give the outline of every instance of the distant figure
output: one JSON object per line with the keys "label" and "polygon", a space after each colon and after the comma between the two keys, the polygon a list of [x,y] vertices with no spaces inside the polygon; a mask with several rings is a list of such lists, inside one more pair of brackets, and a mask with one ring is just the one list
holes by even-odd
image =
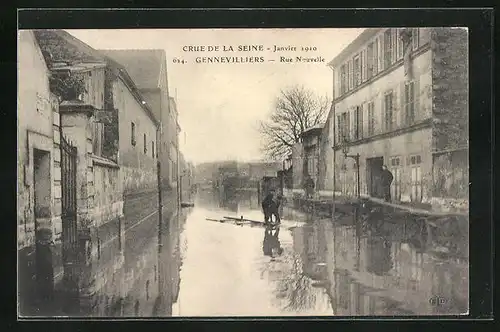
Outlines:
{"label": "distant figure", "polygon": [[304,187],[306,194],[306,198],[313,198],[315,185],[313,178],[309,175],[307,175],[305,180]]}
{"label": "distant figure", "polygon": [[393,174],[388,170],[387,166],[383,165],[382,167],[381,180],[382,187],[384,198],[385,201],[390,202],[391,200],[391,193],[390,189],[393,179]]}
{"label": "distant figure", "polygon": [[275,196],[275,192],[272,188],[264,199],[262,203],[262,208],[263,210],[265,223],[268,224],[270,221],[270,217],[271,219],[274,214],[275,219],[278,224],[280,222],[279,209],[280,203],[281,203],[279,198]]}
{"label": "distant figure", "polygon": [[268,226],[265,229],[263,244],[263,252],[265,256],[269,256],[272,258],[283,253],[283,249],[280,244],[279,237],[279,227],[275,228]]}

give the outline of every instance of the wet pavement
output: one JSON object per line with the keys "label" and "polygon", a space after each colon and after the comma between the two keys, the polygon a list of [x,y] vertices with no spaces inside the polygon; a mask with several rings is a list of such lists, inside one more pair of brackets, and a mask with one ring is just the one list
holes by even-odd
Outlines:
{"label": "wet pavement", "polygon": [[[79,295],[84,297],[76,311],[65,310],[62,316],[122,317],[219,316],[283,316],[426,315],[467,313],[468,299],[468,258],[461,252],[435,251],[403,223],[381,221],[377,229],[349,223],[351,216],[338,217],[335,222],[302,215],[285,208],[281,225],[272,229],[264,227],[260,222],[263,217],[255,194],[248,193],[231,200],[220,201],[213,193],[202,192],[198,195],[194,207],[166,213],[160,223],[156,212],[146,214],[134,223],[127,224],[122,236],[101,243],[97,257],[80,272],[88,287]],[[223,217],[242,217],[257,221],[240,223]],[[446,244],[464,240],[448,238]]]}

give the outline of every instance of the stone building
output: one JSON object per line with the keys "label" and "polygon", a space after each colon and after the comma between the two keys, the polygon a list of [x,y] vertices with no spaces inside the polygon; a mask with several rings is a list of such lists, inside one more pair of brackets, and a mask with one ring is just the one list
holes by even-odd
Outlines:
{"label": "stone building", "polygon": [[309,175],[313,180],[315,185],[315,189],[317,189],[320,182],[322,182],[320,168],[322,135],[324,124],[318,124],[305,130],[301,135],[300,142],[295,143],[292,149],[293,177],[293,187],[297,192],[304,190],[304,181]]}
{"label": "stone building", "polygon": [[[52,297],[55,291],[79,288],[81,305],[88,307],[93,296],[113,281],[106,279],[114,274],[104,272],[117,268],[126,230],[133,224],[140,223],[158,212],[157,141],[160,124],[152,109],[127,71],[121,64],[97,51],[64,31],[56,30],[21,31],[19,35],[18,128],[18,241],[21,314],[29,312],[35,305],[31,298]],[[74,274],[73,269],[83,267],[86,272]],[[36,315],[44,305],[38,305]],[[99,283],[93,281],[100,274]],[[115,253],[111,248],[120,248]]]}
{"label": "stone building", "polygon": [[[328,118],[329,124],[324,132],[324,140],[335,138],[335,168],[329,168],[325,175],[329,180],[335,173],[335,188],[348,196],[356,193],[356,169],[354,160],[345,157],[340,146],[347,145],[349,154],[360,154],[360,187],[361,194],[377,197],[381,195],[379,180],[381,166],[386,164],[393,174],[392,197],[394,201],[410,201],[416,203],[438,203],[442,205],[445,200],[467,206],[468,196],[468,119],[467,31],[459,28],[380,28],[366,30],[328,64],[333,69],[334,95],[333,106]],[[328,190],[332,190],[333,180],[324,182]]]}
{"label": "stone building", "polygon": [[49,242],[53,241],[54,252],[60,253],[62,229],[61,210],[61,180],[59,144],[60,140],[60,119],[58,98],[50,92],[49,70],[33,32],[25,30],[18,33],[18,121],[17,140],[18,144],[17,163],[17,209],[18,239],[19,311],[25,312],[40,289],[51,289],[54,276],[60,281],[62,266],[61,254],[51,255]]}

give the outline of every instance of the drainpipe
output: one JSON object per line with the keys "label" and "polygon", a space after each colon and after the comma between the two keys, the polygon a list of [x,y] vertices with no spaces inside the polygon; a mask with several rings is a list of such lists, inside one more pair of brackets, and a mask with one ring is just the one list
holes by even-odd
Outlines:
{"label": "drainpipe", "polygon": [[328,65],[332,72],[333,79],[332,82],[332,97],[333,95],[332,102],[331,110],[332,116],[331,118],[332,122],[332,149],[333,153],[332,162],[332,177],[333,175],[332,181],[333,185],[332,196],[332,221],[334,220],[335,212],[335,199],[336,179],[335,175],[336,169],[336,162],[335,139],[336,135],[335,130],[335,118],[336,120],[335,111],[335,77],[334,73],[335,73],[333,65]]}

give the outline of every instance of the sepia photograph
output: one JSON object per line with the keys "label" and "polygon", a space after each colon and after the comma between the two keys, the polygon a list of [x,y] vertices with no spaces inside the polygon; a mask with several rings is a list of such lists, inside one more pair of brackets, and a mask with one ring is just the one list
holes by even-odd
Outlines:
{"label": "sepia photograph", "polygon": [[18,29],[17,188],[17,248],[18,318],[26,319],[65,317],[104,318],[355,316],[412,316],[466,315],[469,311],[469,29],[461,27],[379,27],[359,28],[137,29]]}

